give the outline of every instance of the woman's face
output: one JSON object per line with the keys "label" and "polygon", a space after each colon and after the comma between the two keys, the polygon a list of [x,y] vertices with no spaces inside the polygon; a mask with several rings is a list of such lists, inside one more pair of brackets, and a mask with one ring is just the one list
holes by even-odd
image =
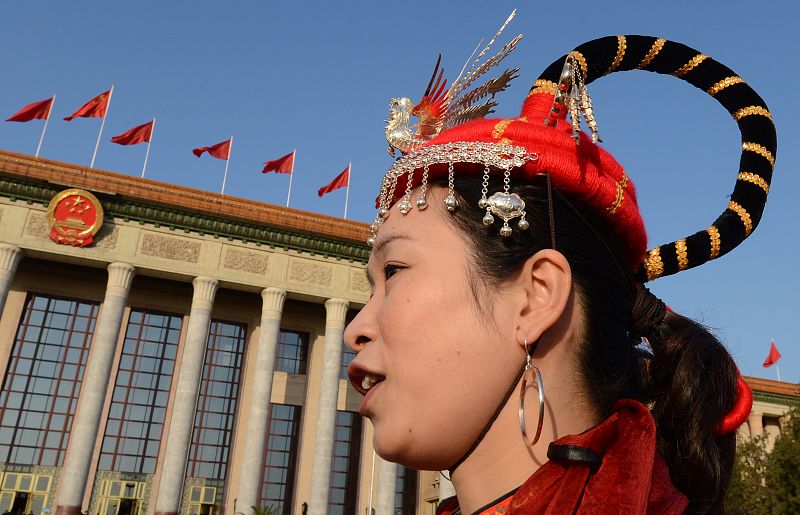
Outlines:
{"label": "woman's face", "polygon": [[[351,382],[365,397],[359,412],[371,420],[375,431],[374,442],[377,452],[384,458],[417,468],[435,470],[449,467],[466,452],[497,408],[524,360],[524,352],[515,339],[514,292],[490,292],[479,285],[478,298],[493,305],[480,305],[470,288],[469,271],[472,267],[467,245],[443,217],[452,216],[443,207],[443,188],[433,188],[429,194],[429,208],[424,211],[413,210],[404,216],[394,206],[379,233],[367,266],[373,288],[370,300],[344,332],[345,343],[358,354],[349,369]],[[381,381],[367,389],[367,377]]]}

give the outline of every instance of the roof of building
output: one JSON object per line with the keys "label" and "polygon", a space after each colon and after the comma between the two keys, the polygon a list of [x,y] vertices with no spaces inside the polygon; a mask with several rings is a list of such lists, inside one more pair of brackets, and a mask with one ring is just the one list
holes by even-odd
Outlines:
{"label": "roof of building", "polygon": [[753,391],[755,398],[771,402],[775,402],[785,404],[800,405],[800,385],[798,384],[753,377],[743,376],[743,377]]}
{"label": "roof of building", "polygon": [[367,224],[207,191],[46,159],[0,149],[0,194],[46,204],[63,186],[82,188],[93,192],[100,198],[107,213],[125,219],[131,219],[276,246],[320,253],[365,262],[370,251],[365,242],[370,232]]}

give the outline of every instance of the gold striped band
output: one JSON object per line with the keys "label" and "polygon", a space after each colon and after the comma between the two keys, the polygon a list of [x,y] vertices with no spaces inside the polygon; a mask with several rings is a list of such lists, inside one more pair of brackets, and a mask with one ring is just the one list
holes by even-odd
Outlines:
{"label": "gold striped band", "polygon": [[677,70],[672,72],[672,76],[681,77],[686,74],[697,66],[704,61],[710,57],[706,55],[701,53],[695,56],[688,62],[683,66]]}
{"label": "gold striped band", "polygon": [[710,254],[709,259],[712,260],[718,257],[720,253],[721,240],[718,228],[712,225],[707,230],[710,240]]}
{"label": "gold striped band", "polygon": [[533,83],[533,87],[528,96],[535,94],[542,93],[546,93],[554,95],[557,93],[558,88],[557,84],[551,81],[541,79],[537,80]]}
{"label": "gold striped band", "polygon": [[506,129],[515,119],[508,118],[510,119],[505,119],[498,122],[493,129],[491,135],[492,138],[498,138],[502,137]]}
{"label": "gold striped band", "polygon": [[664,266],[660,254],[660,246],[652,249],[648,252],[648,256],[645,260],[645,267],[647,280],[650,281],[659,277],[663,274]]}
{"label": "gold striped band", "polygon": [[647,67],[653,60],[658,54],[661,50],[666,42],[666,40],[661,38],[657,38],[646,55],[641,62],[637,65],[636,69],[643,69]]}
{"label": "gold striped band", "polygon": [[618,182],[616,182],[616,195],[614,200],[612,204],[608,206],[606,210],[608,214],[613,215],[618,211],[624,200],[624,191],[627,186],[629,182],[629,178],[626,173],[623,172],[622,179]]}
{"label": "gold striped band", "polygon": [[737,121],[747,116],[753,115],[757,115],[764,116],[773,122],[772,114],[765,108],[760,106],[749,106],[744,108],[740,109],[733,113],[733,118]]}
{"label": "gold striped band", "polygon": [[745,229],[745,237],[749,236],[753,229],[751,216],[750,215],[743,206],[732,200],[729,202],[728,209],[729,209],[737,213],[744,225]]}
{"label": "gold striped band", "polygon": [[679,271],[687,270],[688,266],[688,251],[685,239],[680,239],[675,242],[676,253],[678,262]]}
{"label": "gold striped band", "polygon": [[770,165],[774,167],[774,163],[775,159],[771,152],[761,145],[757,143],[751,142],[742,142],[742,149],[745,151],[750,151],[762,156],[767,159]]}
{"label": "gold striped band", "polygon": [[767,194],[769,193],[769,185],[762,177],[757,174],[750,172],[740,172],[737,177],[737,179],[742,181],[749,182],[758,186]]}
{"label": "gold striped band", "polygon": [[583,54],[574,50],[569,53],[578,61],[582,71],[584,80],[586,80],[588,73],[588,64]]}
{"label": "gold striped band", "polygon": [[730,76],[716,83],[710,88],[706,92],[712,96],[716,95],[720,91],[735,84],[746,83],[741,77],[735,76]]}
{"label": "gold striped band", "polygon": [[615,71],[620,65],[625,55],[627,47],[626,37],[620,34],[617,38],[617,51],[615,56],[611,64],[604,74],[605,75],[609,74]]}

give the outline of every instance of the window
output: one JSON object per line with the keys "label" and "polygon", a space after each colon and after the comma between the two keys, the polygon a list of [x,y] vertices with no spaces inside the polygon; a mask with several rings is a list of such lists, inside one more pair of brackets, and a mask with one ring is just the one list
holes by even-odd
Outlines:
{"label": "window", "polygon": [[360,452],[362,420],[358,413],[338,411],[336,421],[328,506],[328,515],[348,515],[356,512],[358,471]]}
{"label": "window", "polygon": [[292,503],[299,437],[301,407],[292,405],[271,404],[267,430],[263,473],[261,483],[260,506],[273,506],[277,509],[277,513],[288,515],[292,513]]}
{"label": "window", "polygon": [[281,329],[279,336],[279,340],[276,352],[276,357],[275,370],[285,372],[292,374],[307,374],[307,354],[309,342],[309,334],[304,332],[289,331]]}
{"label": "window", "polygon": [[401,465],[397,465],[395,499],[395,515],[416,515],[417,509],[418,470],[407,468]]}
{"label": "window", "polygon": [[30,294],[20,321],[0,394],[0,462],[48,466],[62,466],[99,306],[94,303]]}
{"label": "window", "polygon": [[231,439],[236,407],[246,330],[246,325],[212,320],[210,327],[200,390],[188,466],[188,476],[195,477],[224,480],[226,475]]}
{"label": "window", "polygon": [[159,448],[182,322],[180,315],[158,314],[140,310],[131,310],[124,341],[98,466],[100,470],[154,474]]}
{"label": "window", "polygon": [[355,357],[356,353],[349,348],[349,347],[345,345],[343,350],[342,359],[342,364],[340,372],[340,378],[348,381],[348,367],[350,363]]}

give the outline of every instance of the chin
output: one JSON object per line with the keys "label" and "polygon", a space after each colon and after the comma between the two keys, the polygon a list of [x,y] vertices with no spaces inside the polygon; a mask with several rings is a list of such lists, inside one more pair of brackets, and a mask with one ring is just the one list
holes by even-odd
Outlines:
{"label": "chin", "polygon": [[414,442],[411,438],[398,439],[396,435],[386,435],[375,428],[373,439],[373,445],[377,454],[384,460],[418,470],[443,470],[454,462],[457,458],[450,459],[437,452],[426,452],[426,448],[431,447],[420,442]]}

